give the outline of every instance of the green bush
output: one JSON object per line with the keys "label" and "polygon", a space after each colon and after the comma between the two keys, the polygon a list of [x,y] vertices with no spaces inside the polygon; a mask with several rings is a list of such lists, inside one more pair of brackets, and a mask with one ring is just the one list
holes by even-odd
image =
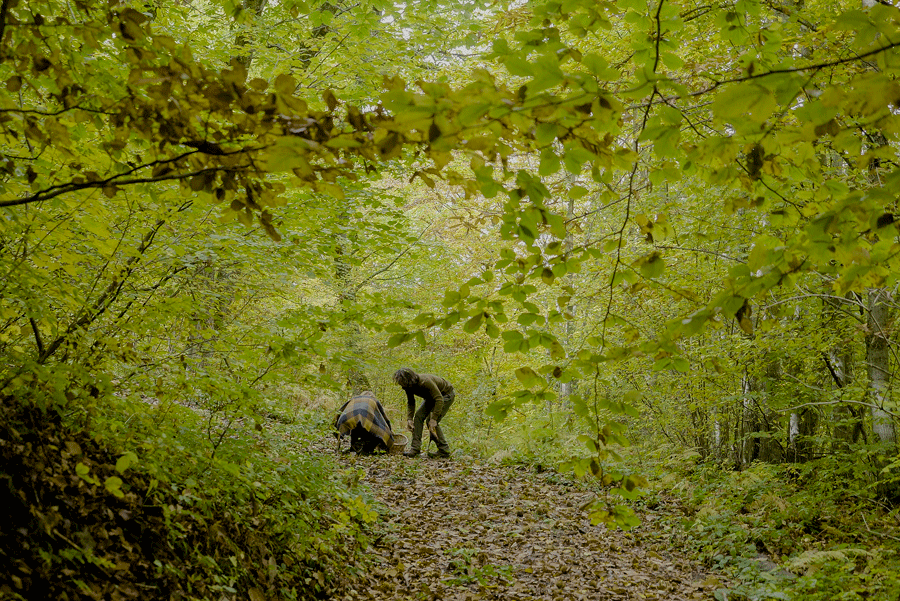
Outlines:
{"label": "green bush", "polygon": [[785,599],[813,601],[837,599],[856,600],[866,599],[893,600],[900,596],[900,540],[889,532],[896,532],[896,511],[880,502],[866,471],[852,468],[860,456],[828,457],[805,464],[777,465],[757,463],[742,471],[729,471],[715,464],[699,462],[697,456],[670,459],[658,473],[653,486],[677,497],[685,513],[680,522],[680,542],[709,565],[728,574],[731,584],[719,594],[722,599]]}
{"label": "green bush", "polygon": [[[376,517],[368,502],[347,486],[331,468],[297,450],[301,439],[316,430],[311,425],[273,423],[271,430],[260,432],[252,419],[245,420],[256,437],[234,428],[213,448],[201,418],[181,408],[175,421],[157,420],[159,408],[124,404],[109,397],[90,407],[90,395],[78,390],[63,395],[19,388],[16,395],[5,395],[0,410],[0,508],[0,597],[18,599],[219,599],[234,593],[242,598],[321,599],[350,576],[342,565],[365,545],[367,527]],[[84,401],[59,403],[60,397]]]}

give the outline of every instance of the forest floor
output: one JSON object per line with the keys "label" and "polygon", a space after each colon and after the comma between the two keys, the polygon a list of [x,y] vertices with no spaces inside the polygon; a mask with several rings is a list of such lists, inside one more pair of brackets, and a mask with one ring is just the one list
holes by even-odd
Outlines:
{"label": "forest floor", "polygon": [[457,600],[671,600],[713,599],[715,590],[722,587],[721,577],[684,557],[673,542],[669,518],[678,509],[662,500],[651,510],[641,510],[641,526],[628,532],[591,525],[583,508],[595,495],[588,487],[552,471],[539,472],[531,467],[492,463],[457,453],[449,459],[410,458],[394,455],[359,457],[348,453],[341,459],[372,492],[381,513],[365,578],[350,583],[337,598],[347,601],[376,599]]}

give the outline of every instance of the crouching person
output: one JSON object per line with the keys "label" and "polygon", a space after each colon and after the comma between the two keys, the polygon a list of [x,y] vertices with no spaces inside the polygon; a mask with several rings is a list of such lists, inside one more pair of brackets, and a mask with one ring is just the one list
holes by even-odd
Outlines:
{"label": "crouching person", "polygon": [[377,451],[389,451],[394,442],[391,424],[387,417],[383,407],[372,391],[364,391],[354,396],[340,408],[340,412],[335,421],[336,436],[340,437],[348,435],[351,437],[351,445],[349,450],[361,454],[371,454]]}

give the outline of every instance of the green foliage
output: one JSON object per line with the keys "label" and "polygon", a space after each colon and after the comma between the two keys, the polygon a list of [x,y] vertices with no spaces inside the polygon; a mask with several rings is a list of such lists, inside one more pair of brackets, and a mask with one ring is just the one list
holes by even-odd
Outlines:
{"label": "green foliage", "polygon": [[[215,459],[197,431],[201,419],[185,420],[183,431],[153,426],[152,409],[123,415],[107,403],[107,413],[89,434],[60,415],[69,409],[58,405],[43,410],[24,399],[5,398],[3,406],[4,508],[20,528],[3,530],[4,579],[0,586],[12,598],[58,597],[89,598],[112,595],[115,590],[159,598],[204,599],[237,592],[243,595],[301,599],[320,598],[349,576],[343,563],[367,544],[366,528],[376,517],[360,493],[346,487],[329,466],[315,462],[296,452],[297,437],[308,437],[301,427],[281,428],[271,423],[264,450],[245,433]],[[120,429],[128,419],[128,431]]]}
{"label": "green foliage", "polygon": [[447,582],[453,585],[462,585],[477,584],[483,586],[487,586],[498,580],[511,581],[512,566],[495,566],[484,561],[484,552],[476,548],[459,547],[446,550],[450,558],[449,569],[454,575]]}
{"label": "green foliage", "polygon": [[[563,465],[633,503],[642,480],[619,465],[629,443],[673,445],[734,466],[851,456],[877,497],[893,503],[897,480],[896,415],[891,296],[898,283],[896,168],[900,11],[886,3],[827,2],[771,3],[749,0],[699,8],[671,2],[537,0],[508,8],[486,2],[305,2],[71,3],[6,1],[0,14],[0,283],[0,390],[6,398],[39,389],[39,406],[71,406],[87,428],[127,429],[104,408],[113,396],[127,399],[152,426],[229,474],[261,443],[245,426],[263,427],[268,414],[293,419],[291,402],[317,408],[334,403],[347,382],[365,382],[399,412],[404,410],[388,375],[402,364],[446,376],[462,394],[447,424],[479,449]],[[101,475],[82,462],[74,474],[119,502],[126,497],[130,471],[155,467],[123,454]],[[632,527],[633,518],[613,502],[592,508],[595,520]],[[809,486],[843,486],[837,470],[824,470]],[[859,444],[874,435],[882,441],[877,452]]]}
{"label": "green foliage", "polygon": [[715,465],[699,463],[696,455],[673,455],[663,463],[658,477],[653,478],[653,488],[674,495],[683,506],[681,543],[699,552],[709,565],[725,571],[734,579],[727,593],[728,598],[763,599],[892,598],[900,588],[897,575],[898,549],[895,541],[882,535],[892,519],[892,512],[880,505],[850,457],[828,458],[801,466],[780,467],[758,463],[742,473],[725,471]]}

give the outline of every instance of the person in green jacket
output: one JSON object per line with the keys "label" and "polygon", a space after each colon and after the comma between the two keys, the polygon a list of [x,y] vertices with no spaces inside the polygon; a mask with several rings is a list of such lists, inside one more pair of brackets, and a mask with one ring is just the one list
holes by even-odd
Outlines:
{"label": "person in green jacket", "polygon": [[[394,373],[393,381],[402,387],[407,396],[408,429],[412,431],[411,447],[403,453],[408,457],[414,457],[420,454],[422,435],[426,422],[432,438],[437,443],[438,451],[430,456],[445,457],[450,456],[450,448],[443,435],[439,422],[446,414],[455,399],[454,387],[445,379],[435,375],[419,373],[404,367]],[[417,411],[415,407],[415,396],[424,400]]]}

